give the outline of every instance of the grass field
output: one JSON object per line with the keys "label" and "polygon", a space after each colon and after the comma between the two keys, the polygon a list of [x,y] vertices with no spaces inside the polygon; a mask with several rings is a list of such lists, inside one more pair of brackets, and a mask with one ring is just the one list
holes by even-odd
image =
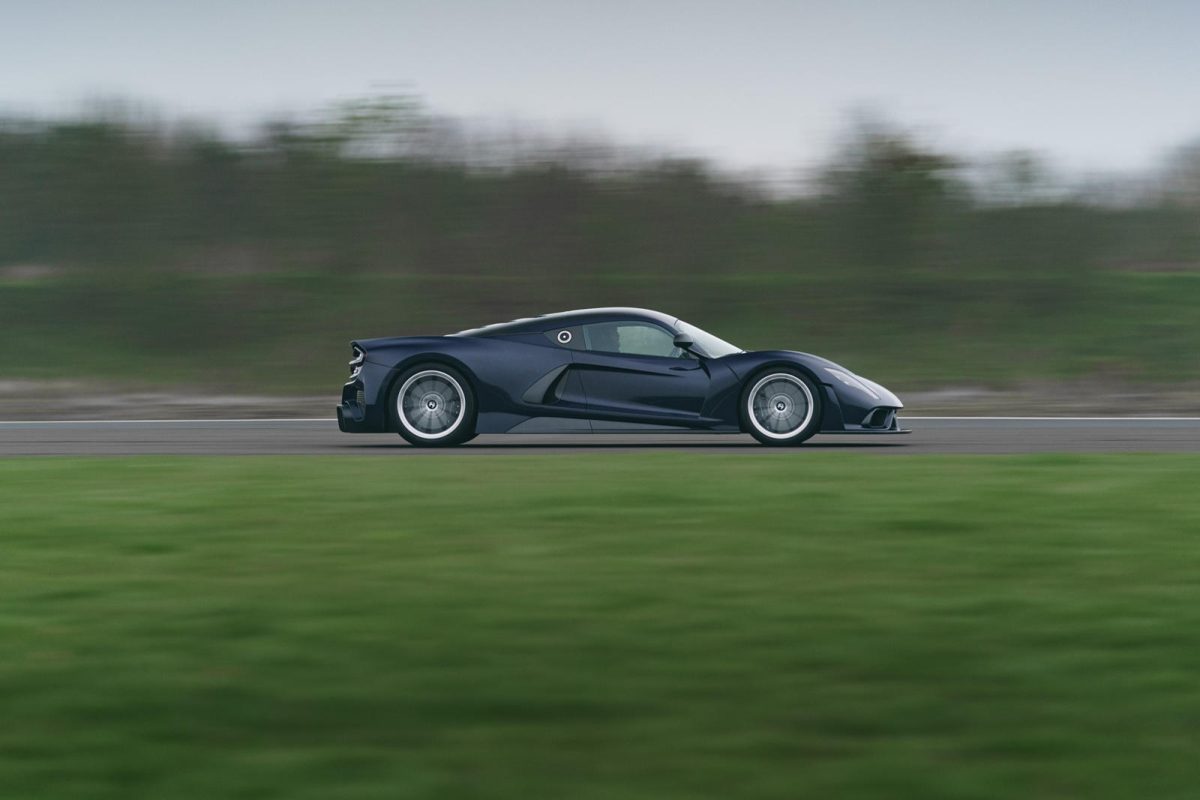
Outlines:
{"label": "grass field", "polygon": [[1195,755],[1200,726],[1200,458],[1143,456],[867,459],[831,453],[726,457],[665,454],[411,459],[12,459],[0,464],[0,798],[867,798],[1194,797],[1200,774]]}

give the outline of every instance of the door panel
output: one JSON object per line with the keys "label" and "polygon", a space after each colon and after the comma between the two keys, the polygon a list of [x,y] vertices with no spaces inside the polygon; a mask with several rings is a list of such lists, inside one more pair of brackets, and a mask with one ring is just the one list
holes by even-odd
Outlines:
{"label": "door panel", "polygon": [[704,363],[693,359],[613,354],[577,351],[575,355],[575,369],[579,371],[589,410],[605,417],[622,416],[644,418],[691,419],[698,418],[709,389],[710,379]]}

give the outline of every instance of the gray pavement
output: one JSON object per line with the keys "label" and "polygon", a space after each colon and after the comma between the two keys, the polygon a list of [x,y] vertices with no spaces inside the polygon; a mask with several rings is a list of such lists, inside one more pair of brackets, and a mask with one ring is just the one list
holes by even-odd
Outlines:
{"label": "gray pavement", "polygon": [[463,447],[448,449],[414,449],[394,434],[366,435],[341,434],[333,420],[315,419],[273,420],[160,420],[0,422],[0,457],[30,455],[221,455],[316,454],[396,456],[518,454],[568,454],[623,451],[630,452],[767,453],[796,456],[809,452],[854,452],[868,454],[964,454],[1134,452],[1200,453],[1200,418],[903,417],[901,425],[914,431],[909,435],[853,436],[818,435],[801,448],[769,448],[758,445],[749,436],[684,433],[622,434],[541,434],[480,436]]}

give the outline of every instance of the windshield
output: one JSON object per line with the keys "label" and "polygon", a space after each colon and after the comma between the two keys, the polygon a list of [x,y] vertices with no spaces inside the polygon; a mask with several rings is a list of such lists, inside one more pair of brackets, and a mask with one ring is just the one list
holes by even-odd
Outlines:
{"label": "windshield", "polygon": [[685,333],[691,337],[696,347],[702,354],[711,358],[719,358],[725,356],[744,352],[743,350],[707,332],[681,320],[677,320],[675,326],[678,332]]}

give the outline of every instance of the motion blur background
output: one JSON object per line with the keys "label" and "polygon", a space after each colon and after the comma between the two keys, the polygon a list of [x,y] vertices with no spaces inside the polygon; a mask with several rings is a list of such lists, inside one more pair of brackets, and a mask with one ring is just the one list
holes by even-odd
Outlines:
{"label": "motion blur background", "polygon": [[783,347],[823,353],[906,393],[944,389],[1089,386],[1114,395],[1149,380],[1163,397],[1185,395],[1200,376],[1200,143],[1200,59],[1190,37],[1200,23],[1196,4],[888,2],[612,3],[162,3],[4,3],[0,72],[0,375],[9,394],[45,379],[86,379],[112,389],[186,388],[189,393],[323,394],[336,391],[351,336],[434,333],[572,307],[618,304],[667,309],[746,348]]}
{"label": "motion blur background", "polygon": [[[786,347],[821,353],[898,391],[911,411],[1180,414],[1200,410],[1200,4],[1193,0],[583,1],[576,0],[0,2],[0,799],[534,798],[915,798],[1195,798],[1200,687],[1200,420],[940,421],[913,419],[914,435],[766,450],[730,438],[729,446],[492,443],[430,458],[394,437],[341,437],[331,419],[353,337],[436,333],[570,307],[623,304],[668,310],[745,348]],[[97,417],[322,416],[308,421],[113,422]]]}

